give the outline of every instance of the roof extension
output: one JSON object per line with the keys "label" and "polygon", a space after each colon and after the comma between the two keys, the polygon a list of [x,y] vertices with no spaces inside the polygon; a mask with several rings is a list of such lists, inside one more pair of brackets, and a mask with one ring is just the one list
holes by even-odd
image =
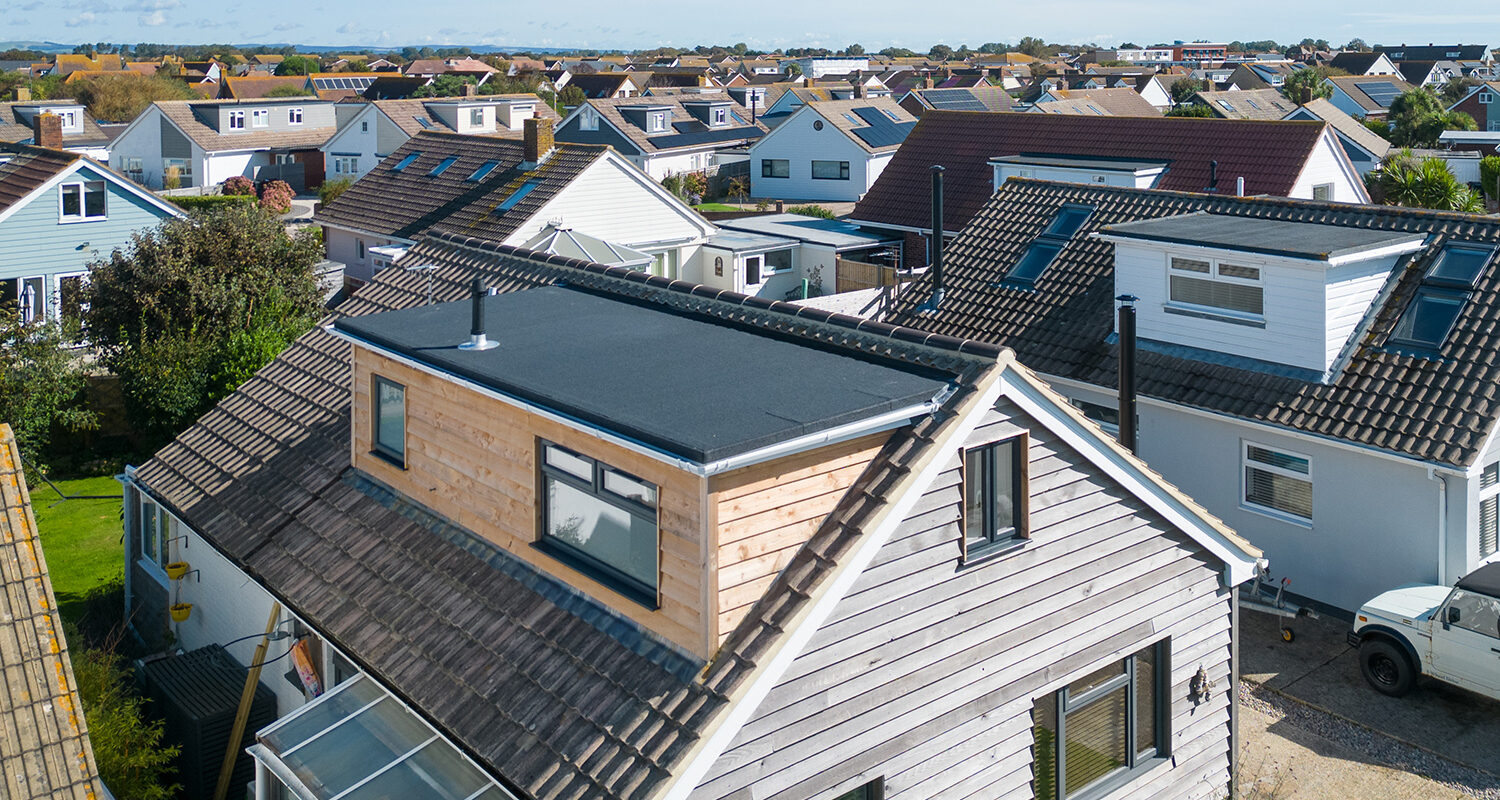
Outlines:
{"label": "roof extension", "polygon": [[1196,212],[1183,215],[1107,225],[1100,232],[1109,236],[1169,243],[1188,244],[1308,260],[1325,261],[1422,241],[1426,234],[1409,232],[1354,228],[1331,224],[1287,221]]}

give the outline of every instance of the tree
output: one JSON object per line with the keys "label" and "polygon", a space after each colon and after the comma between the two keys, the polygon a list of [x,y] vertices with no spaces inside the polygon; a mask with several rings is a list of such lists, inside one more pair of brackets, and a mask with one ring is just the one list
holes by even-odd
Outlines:
{"label": "tree", "polygon": [[857,43],[848,46],[845,50],[846,54],[853,56],[860,56],[864,54],[865,50],[863,46]]}
{"label": "tree", "polygon": [[1388,115],[1392,127],[1390,140],[1399,147],[1436,147],[1441,133],[1448,130],[1476,130],[1477,126],[1471,116],[1460,112],[1449,112],[1436,93],[1426,87],[1418,87],[1403,93],[1391,102]]}
{"label": "tree", "polygon": [[1494,155],[1482,157],[1480,165],[1480,182],[1483,193],[1492,200],[1500,200],[1500,156]]}
{"label": "tree", "polygon": [[275,69],[274,74],[279,76],[298,75],[305,75],[320,71],[320,66],[316,59],[304,56],[288,56]]}
{"label": "tree", "polygon": [[35,464],[40,464],[53,429],[84,430],[95,426],[97,419],[83,404],[84,372],[68,348],[71,337],[56,320],[24,321],[16,307],[0,307],[0,419],[12,426],[22,453]]}
{"label": "tree", "polygon": [[290,236],[278,216],[246,203],[196,212],[188,219],[171,219],[133,236],[130,246],[90,265],[86,330],[97,347],[101,363],[119,376],[127,414],[137,432],[154,444],[170,439],[277,355],[293,339],[310,329],[322,311],[322,295],[312,268],[323,257],[317,229],[305,229]]}
{"label": "tree", "polygon": [[1480,196],[1459,181],[1441,158],[1433,157],[1418,159],[1408,148],[1386,159],[1381,167],[1367,176],[1366,183],[1372,198],[1389,205],[1452,211],[1477,213],[1483,211],[1483,202]]}
{"label": "tree", "polygon": [[1384,120],[1372,117],[1366,117],[1360,121],[1367,129],[1384,139],[1389,141],[1392,135],[1390,126],[1388,122]]}
{"label": "tree", "polygon": [[1367,52],[1372,50],[1363,39],[1357,37],[1350,40],[1342,49],[1346,51]]}
{"label": "tree", "polygon": [[272,88],[266,93],[265,97],[290,97],[313,96],[315,93],[302,85],[285,84]]}
{"label": "tree", "polygon": [[909,58],[918,55],[914,51],[904,48],[891,46],[883,49],[878,54],[891,58]]}
{"label": "tree", "polygon": [[795,77],[803,74],[803,69],[800,63],[791,62],[787,64],[785,71],[788,77]]}
{"label": "tree", "polygon": [[1170,95],[1174,104],[1182,104],[1190,102],[1199,91],[1208,91],[1209,85],[1207,81],[1188,77],[1184,77],[1173,81],[1169,88]]}
{"label": "tree", "polygon": [[1047,45],[1044,40],[1036,37],[1028,36],[1022,38],[1017,46],[1018,52],[1034,57],[1040,58],[1051,55],[1051,50]]}
{"label": "tree", "polygon": [[1165,116],[1172,117],[1206,118],[1210,118],[1214,116],[1213,111],[1207,105],[1189,102],[1173,106],[1165,114]]}
{"label": "tree", "polygon": [[[181,748],[163,743],[164,721],[149,719],[145,712],[145,701],[132,690],[130,679],[118,656],[108,652],[90,649],[74,651],[73,669],[100,776],[114,796],[127,800],[171,800],[179,787],[165,782],[176,770],[172,765]],[[68,635],[76,642],[79,637],[73,632]]]}
{"label": "tree", "polygon": [[465,86],[474,85],[476,81],[473,77],[456,75],[450,73],[439,75],[428,84],[418,88],[411,96],[420,98],[431,97],[452,97],[465,95]]}
{"label": "tree", "polygon": [[954,57],[954,49],[946,44],[939,43],[931,47],[928,53],[928,57],[934,60],[942,61],[946,61]]}
{"label": "tree", "polygon": [[578,86],[570,85],[564,87],[558,96],[561,103],[566,107],[575,107],[583,104],[587,99],[585,92]]}
{"label": "tree", "polygon": [[356,59],[348,62],[344,67],[342,71],[358,73],[369,72],[369,67],[368,62],[363,59]]}
{"label": "tree", "polygon": [[100,75],[74,82],[74,97],[88,108],[90,114],[100,121],[127,122],[134,119],[155,101],[199,99],[199,95],[181,81],[164,78],[142,76],[134,73]]}
{"label": "tree", "polygon": [[1118,45],[1117,49],[1141,49],[1139,45],[1133,42],[1125,42]]}
{"label": "tree", "polygon": [[1300,105],[1317,98],[1329,98],[1332,93],[1332,87],[1326,82],[1327,72],[1323,67],[1306,67],[1294,71],[1285,79],[1280,92],[1289,100]]}
{"label": "tree", "polygon": [[1464,99],[1472,90],[1483,84],[1480,80],[1470,77],[1455,76],[1444,83],[1439,92],[1445,104],[1450,107]]}

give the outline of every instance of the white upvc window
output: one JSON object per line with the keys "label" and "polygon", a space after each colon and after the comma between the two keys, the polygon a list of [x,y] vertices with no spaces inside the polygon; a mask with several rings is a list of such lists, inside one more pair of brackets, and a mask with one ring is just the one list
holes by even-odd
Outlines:
{"label": "white upvc window", "polygon": [[288,125],[299,125],[303,124],[303,108],[299,107],[293,107],[288,109]]}
{"label": "white upvc window", "polygon": [[470,127],[483,127],[485,124],[485,110],[481,107],[470,109]]}
{"label": "white upvc window", "polygon": [[727,124],[727,109],[723,108],[715,108],[713,116],[713,124],[718,125],[722,125]]}
{"label": "white upvc window", "polygon": [[268,127],[269,121],[269,109],[256,109],[252,111],[252,127],[259,128],[263,128]]}
{"label": "white upvc window", "polygon": [[358,156],[335,156],[334,161],[334,170],[335,174],[344,175],[352,175],[357,173]]}
{"label": "white upvc window", "polygon": [[1479,530],[1478,555],[1480,559],[1488,558],[1500,550],[1500,520],[1500,461],[1486,465],[1481,473],[1480,484]]}
{"label": "white upvc window", "polygon": [[53,112],[60,118],[60,123],[62,131],[78,131],[81,127],[78,111],[69,109],[67,110],[60,110]]}
{"label": "white upvc window", "polygon": [[1313,478],[1309,456],[1243,440],[1241,446],[1242,474],[1243,478],[1242,499],[1246,508],[1302,524],[1311,524],[1313,517]]}
{"label": "white upvc window", "polygon": [[59,187],[60,218],[61,222],[74,222],[102,220],[107,218],[107,185],[104,181],[66,182]]}
{"label": "white upvc window", "polygon": [[651,112],[649,116],[649,124],[648,129],[652,132],[666,131],[666,124],[667,116],[666,112]]}
{"label": "white upvc window", "polygon": [[171,519],[169,513],[142,493],[139,497],[137,528],[138,563],[145,567],[147,572],[165,583],[165,565],[171,562]]}
{"label": "white upvc window", "polygon": [[1196,312],[1258,322],[1263,321],[1264,307],[1263,271],[1260,267],[1224,262],[1218,259],[1172,256],[1168,260],[1168,309]]}
{"label": "white upvc window", "polygon": [[129,178],[137,183],[144,184],[145,175],[144,177],[143,159],[140,157],[121,157],[119,164],[120,170]]}
{"label": "white upvc window", "polygon": [[245,127],[245,112],[242,110],[231,110],[228,115],[228,126],[230,130],[243,130]]}
{"label": "white upvc window", "polygon": [[579,124],[580,130],[587,131],[597,131],[599,124],[599,118],[596,112],[590,107],[587,107],[579,113]]}

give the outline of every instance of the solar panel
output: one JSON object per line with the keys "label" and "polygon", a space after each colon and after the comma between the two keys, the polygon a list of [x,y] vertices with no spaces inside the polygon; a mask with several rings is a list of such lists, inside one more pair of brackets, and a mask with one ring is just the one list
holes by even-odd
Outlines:
{"label": "solar panel", "polygon": [[985,111],[986,107],[967,89],[935,89],[922,92],[921,97],[929,103],[933,108],[941,110],[972,111]]}
{"label": "solar panel", "polygon": [[1395,98],[1400,96],[1401,92],[1393,83],[1383,82],[1367,82],[1355,84],[1358,88],[1366,94],[1373,101],[1382,107],[1388,107]]}
{"label": "solar panel", "polygon": [[860,107],[852,110],[854,114],[867,123],[869,127],[855,129],[853,133],[870,146],[875,148],[898,145],[903,141],[915,125],[914,121],[898,123],[892,121],[878,109],[873,107]]}

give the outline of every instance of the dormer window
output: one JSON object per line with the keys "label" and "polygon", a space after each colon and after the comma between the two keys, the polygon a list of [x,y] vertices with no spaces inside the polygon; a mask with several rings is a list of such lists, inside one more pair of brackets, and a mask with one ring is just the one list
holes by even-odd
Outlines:
{"label": "dormer window", "polygon": [[1444,246],[1423,278],[1410,303],[1392,331],[1389,342],[1393,345],[1434,352],[1442,346],[1470,298],[1479,278],[1494,257],[1495,247],[1455,243]]}
{"label": "dormer window", "polygon": [[715,108],[713,111],[713,125],[725,125],[728,121],[728,110],[724,108]]}
{"label": "dormer window", "polygon": [[269,121],[269,109],[256,109],[252,111],[252,127],[259,128],[263,128],[268,127]]}
{"label": "dormer window", "polygon": [[1171,256],[1168,269],[1169,299],[1168,308],[1188,312],[1205,312],[1213,315],[1254,322],[1262,321],[1264,310],[1264,289],[1261,268],[1223,262],[1216,259],[1205,259]]}
{"label": "dormer window", "polygon": [[658,564],[658,487],[589,457],[545,441],[541,443],[542,519],[538,547],[653,609],[657,604]]}
{"label": "dormer window", "polygon": [[228,126],[230,130],[243,130],[245,127],[245,112],[242,110],[229,111],[228,118]]}
{"label": "dormer window", "polygon": [[303,109],[299,107],[288,108],[288,125],[299,125],[303,124]]}
{"label": "dormer window", "polygon": [[485,113],[483,108],[474,108],[470,110],[470,125],[473,127],[482,127],[485,123]]}
{"label": "dormer window", "polygon": [[650,112],[648,116],[648,132],[660,132],[666,130],[667,112]]}
{"label": "dormer window", "polygon": [[1060,209],[1046,228],[1030,245],[1003,279],[1004,283],[1017,285],[1027,288],[1031,287],[1092,214],[1093,206],[1068,204]]}

